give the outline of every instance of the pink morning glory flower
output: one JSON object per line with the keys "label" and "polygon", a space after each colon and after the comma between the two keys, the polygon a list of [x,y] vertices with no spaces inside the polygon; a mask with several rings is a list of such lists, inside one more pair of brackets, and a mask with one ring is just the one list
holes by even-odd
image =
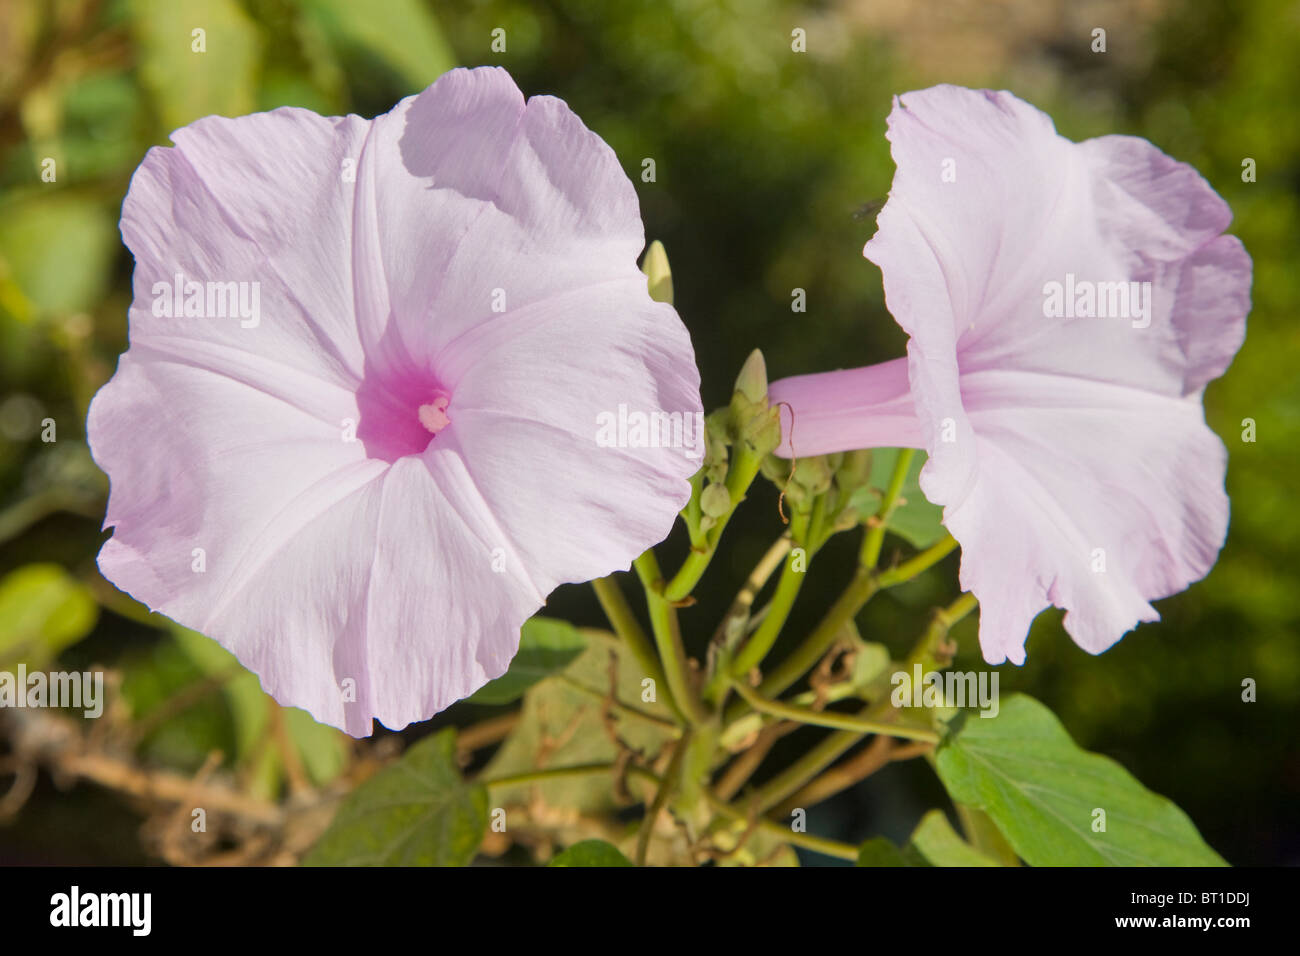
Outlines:
{"label": "pink morning glory flower", "polygon": [[897,174],[865,255],[882,269],[887,307],[910,337],[907,358],[865,368],[788,378],[771,386],[773,399],[793,406],[795,452],[804,455],[875,446],[923,447],[930,455],[920,479],[926,497],[944,507],[944,523],[962,547],[960,581],[981,603],[980,642],[986,661],[1023,663],[1025,638],[1032,619],[1049,604],[1065,608],[1064,627],[1080,647],[1098,654],[1139,622],[1159,619],[1149,601],[1180,591],[1209,572],[1225,539],[1229,508],[1224,489],[1227,450],[1203,420],[1202,393],[1207,383],[1224,372],[1244,339],[1252,262],[1237,238],[1223,234],[1231,219],[1229,208],[1198,173],[1140,138],[1110,135],[1074,144],[1056,133],[1050,117],[1009,94],[941,86],[897,98],[888,125]]}
{"label": "pink morning glory flower", "polygon": [[[636,261],[644,241],[637,196],[611,149],[556,98],[524,98],[505,70],[454,70],[383,116],[327,118],[292,107],[234,119],[208,117],[173,133],[174,147],[152,149],[132,179],[120,225],[136,261],[128,350],[90,409],[88,428],[93,455],[112,480],[105,525],[114,529],[98,558],[105,577],[153,609],[220,641],[258,676],[276,699],[359,736],[371,732],[373,718],[394,729],[428,717],[504,673],[518,646],[521,625],[560,583],[586,581],[620,568],[667,535],[701,461],[699,378],[688,333],[670,306],[652,301]],[[686,423],[664,442],[597,441],[598,431],[619,410]]]}

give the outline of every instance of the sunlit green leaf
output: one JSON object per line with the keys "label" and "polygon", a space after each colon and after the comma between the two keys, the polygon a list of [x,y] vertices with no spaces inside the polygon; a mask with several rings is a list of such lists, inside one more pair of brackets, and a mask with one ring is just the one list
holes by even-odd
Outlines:
{"label": "sunlit green leaf", "polygon": [[427,8],[416,0],[388,0],[382,3],[358,3],[353,0],[299,0],[306,14],[313,17],[333,43],[343,49],[358,48],[385,63],[415,90],[422,89],[443,73],[456,66],[455,59],[432,15]]}
{"label": "sunlit green leaf", "polygon": [[32,564],[17,569],[0,579],[0,665],[23,663],[40,668],[55,658],[60,651],[85,637],[93,628],[98,616],[98,607],[88,590],[62,567],[52,564]]}
{"label": "sunlit green leaf", "polygon": [[349,750],[348,738],[339,729],[316,722],[309,713],[298,708],[285,707],[283,713],[289,738],[297,748],[308,777],[312,783],[318,786],[328,783],[339,775],[347,765]]}
{"label": "sunlit green leaf", "polygon": [[261,43],[258,29],[236,0],[187,0],[182,4],[171,0],[130,0],[131,28],[138,47],[140,78],[153,97],[167,133],[207,115],[241,116],[256,109],[256,86]]}
{"label": "sunlit green leaf", "polygon": [[939,867],[995,867],[1000,865],[997,861],[980,852],[964,840],[953,828],[946,815],[940,809],[927,812],[913,833],[909,844],[931,865]]}
{"label": "sunlit green leaf", "polygon": [[52,185],[48,191],[30,190],[0,203],[0,277],[11,281],[22,298],[7,305],[7,310],[19,318],[35,318],[90,310],[104,293],[118,240],[114,219],[103,203],[79,193],[58,191]]}
{"label": "sunlit green leaf", "polygon": [[937,751],[937,771],[953,799],[987,812],[1021,858],[1032,865],[1207,866],[1224,865],[1219,855],[1206,845],[1188,817],[1171,801],[1146,789],[1114,760],[1080,749],[1048,708],[1026,695],[1015,695],[1003,700],[998,716],[989,719],[971,713]]}

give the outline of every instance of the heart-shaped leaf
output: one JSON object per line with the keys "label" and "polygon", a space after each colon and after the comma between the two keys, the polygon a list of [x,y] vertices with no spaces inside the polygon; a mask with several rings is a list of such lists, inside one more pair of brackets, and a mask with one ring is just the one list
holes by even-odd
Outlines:
{"label": "heart-shaped leaf", "polygon": [[483,786],[464,782],[455,758],[455,731],[449,728],[416,743],[396,762],[362,783],[345,800],[332,823],[303,862],[307,865],[463,866],[472,860],[486,831],[489,795]]}
{"label": "heart-shaped leaf", "polygon": [[1204,842],[1188,816],[1167,798],[1149,791],[1114,760],[1079,749],[1051,710],[1026,695],[1014,695],[1003,702],[997,717],[987,719],[970,713],[940,748],[936,756],[938,773],[953,799],[987,812],[1021,858],[1032,865],[1105,865],[1222,866],[1225,862]]}

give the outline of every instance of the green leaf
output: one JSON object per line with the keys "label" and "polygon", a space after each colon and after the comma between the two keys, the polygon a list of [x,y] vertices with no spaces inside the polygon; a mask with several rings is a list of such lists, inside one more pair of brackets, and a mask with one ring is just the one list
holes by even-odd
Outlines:
{"label": "green leaf", "polygon": [[865,842],[859,849],[859,853],[856,865],[862,867],[901,867],[910,865],[904,859],[902,851],[888,839],[883,837],[876,837]]}
{"label": "green leaf", "polygon": [[152,763],[190,771],[196,771],[211,752],[235,753],[234,729],[229,706],[220,693],[210,693],[188,700],[185,706],[166,714],[166,719],[157,720],[158,708],[168,706],[180,695],[186,694],[208,676],[171,636],[164,635],[150,644],[134,648],[117,664],[122,673],[121,691],[135,721],[149,721],[149,730],[141,742],[141,757]]}
{"label": "green leaf", "polygon": [[[258,29],[236,0],[188,0],[184,4],[168,0],[130,0],[131,27],[138,48],[140,79],[154,100],[167,132],[209,115],[239,116],[254,112],[261,41]],[[202,30],[203,52],[196,52],[194,30]]]}
{"label": "green leaf", "polygon": [[194,700],[153,729],[148,738],[148,752],[162,761],[195,767],[214,749],[231,755],[231,764],[239,767],[249,792],[267,799],[277,799],[285,776],[282,748],[267,742],[277,710],[281,713],[287,738],[295,748],[311,783],[320,787],[332,781],[346,766],[350,749],[347,736],[335,728],[317,723],[308,713],[297,708],[281,707],[261,689],[260,681],[219,644],[201,634],[169,622],[168,637],[145,654],[131,657],[124,667],[123,692],[136,719],[143,719],[178,695],[193,693],[204,680],[219,682],[219,688]]}
{"label": "green leaf", "polygon": [[271,708],[278,705],[263,691],[257,676],[242,668],[236,658],[213,640],[199,633],[173,624],[171,631],[176,642],[206,676],[222,680],[221,688],[231,713],[235,742],[234,763],[247,764],[245,771],[250,792],[268,799],[276,796],[281,780],[282,763],[275,747],[265,745],[270,728]]}
{"label": "green leaf", "polygon": [[51,661],[64,649],[88,635],[97,621],[98,607],[88,589],[57,564],[31,564],[13,571],[0,580],[0,664],[24,663],[33,667],[41,667]]}
{"label": "green leaf", "polygon": [[933,865],[910,843],[900,848],[884,837],[870,839],[860,847],[856,865],[864,867],[929,867]]}
{"label": "green leaf", "polygon": [[[901,502],[895,509],[888,526],[889,531],[903,538],[916,548],[926,548],[940,540],[946,532],[942,525],[942,508],[929,502],[919,487],[919,474],[926,460],[926,453],[917,450],[913,458],[900,493]],[[870,479],[851,495],[850,504],[864,517],[875,515],[881,503],[884,489],[888,486],[898,455],[898,449],[882,449],[872,450]]]}
{"label": "green leaf", "polygon": [[[141,143],[136,135],[123,135],[125,130],[138,131],[145,127],[148,120],[146,96],[132,72],[124,66],[120,70],[83,74],[72,79],[62,92],[62,123],[58,133],[60,150],[67,161],[58,163],[59,182],[85,183],[98,179],[113,179],[140,162]],[[113,228],[111,237],[116,251],[117,229]],[[109,214],[111,225],[116,216]]]}
{"label": "green leaf", "polygon": [[888,647],[880,643],[863,641],[857,634],[855,624],[850,620],[847,625],[853,635],[855,651],[849,685],[855,691],[860,691],[884,680],[887,684],[888,678],[887,672],[893,663],[891,653]]}
{"label": "green leaf", "polygon": [[556,856],[547,865],[551,867],[631,867],[635,865],[611,843],[597,839],[589,839],[573,845]]}
{"label": "green leaf", "polygon": [[376,57],[394,71],[414,90],[421,90],[457,64],[432,14],[416,0],[387,0],[381,3],[358,3],[353,0],[300,0],[301,7],[315,22],[333,44],[347,51],[355,48]]}
{"label": "green leaf", "polygon": [[[953,799],[987,812],[1021,858],[1033,865],[1121,865],[1208,866],[1225,863],[1202,839],[1189,818],[1168,799],[1146,789],[1114,760],[1078,748],[1052,712],[1031,697],[1015,695],[1003,701],[997,718],[983,718],[970,713],[937,753],[937,771]],[[1094,832],[1094,810],[1105,810],[1105,832]]]}
{"label": "green leaf", "polygon": [[347,765],[349,752],[348,737],[334,727],[318,723],[307,712],[298,708],[286,707],[283,711],[288,735],[301,756],[307,775],[313,784],[320,786],[328,783],[338,776]]}
{"label": "green leaf", "polygon": [[495,705],[510,703],[522,696],[527,689],[542,679],[565,668],[586,649],[586,641],[574,626],[565,621],[543,617],[534,617],[525,622],[522,629],[519,649],[506,674],[487,684],[467,699],[473,703]]}
{"label": "green leaf", "polygon": [[342,804],[333,822],[304,860],[305,865],[344,866],[371,865],[410,866],[453,866],[469,864],[482,841],[488,818],[488,793],[482,785],[464,782],[455,759],[455,730],[448,728],[415,744],[396,762],[359,785]]}
{"label": "green leaf", "polygon": [[29,191],[0,205],[0,276],[12,282],[18,297],[11,295],[10,312],[23,319],[88,311],[101,299],[107,287],[110,269],[117,247],[117,231],[113,217],[100,202],[76,193]]}
{"label": "green leaf", "polygon": [[910,845],[931,865],[938,867],[998,867],[999,863],[973,847],[957,834],[943,811],[935,809],[930,811],[924,816],[911,837]]}
{"label": "green leaf", "polygon": [[[541,680],[525,693],[518,724],[498,749],[483,772],[487,780],[541,769],[614,761],[619,752],[602,719],[603,702],[610,689],[611,653],[614,663],[618,701],[642,713],[665,721],[672,719],[660,696],[655,702],[642,701],[642,680],[647,676],[621,642],[612,636],[594,641],[564,671]],[[496,805],[527,804],[540,800],[570,812],[591,812],[617,809],[609,775],[592,775],[575,778],[561,778],[492,789]],[[612,712],[613,730],[633,748],[655,755],[671,737],[671,728],[618,709]]]}

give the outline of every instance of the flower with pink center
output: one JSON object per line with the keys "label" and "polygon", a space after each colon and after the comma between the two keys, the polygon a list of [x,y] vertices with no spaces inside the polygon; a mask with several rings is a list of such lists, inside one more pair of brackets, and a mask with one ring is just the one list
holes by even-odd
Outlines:
{"label": "flower with pink center", "polygon": [[504,673],[518,646],[521,625],[560,583],[586,581],[621,568],[668,533],[701,460],[699,442],[681,447],[605,447],[597,443],[598,421],[621,406],[699,416],[699,378],[688,333],[670,306],[652,301],[636,261],[644,241],[637,196],[612,151],[557,98],[524,98],[504,70],[455,70],[382,116],[329,118],[292,108],[233,119],[208,117],[173,133],[174,147],[151,150],[131,181],[121,231],[136,260],[129,349],[91,406],[88,427],[93,455],[112,480],[99,567],[110,581],[162,614],[217,639],[258,675],[273,697],[357,735],[368,734],[374,718],[395,729],[428,717]]}
{"label": "flower with pink center", "polygon": [[793,408],[795,453],[806,455],[877,446],[920,447],[930,454],[920,481],[927,498],[944,507],[944,523],[962,547],[960,583],[981,601],[980,642],[986,661],[1022,663],[1028,625],[1049,604],[1066,609],[1064,627],[1081,648],[1100,653],[1139,622],[1159,619],[1149,601],[1180,591],[1209,572],[1225,539],[1229,509],[1224,487],[1227,450],[1205,423],[1201,397],[1206,384],[1224,372],[1244,339],[1252,262],[1237,238],[1223,234],[1231,219],[1229,208],[1197,172],[1136,137],[1106,136],[1075,144],[1057,134],[1048,116],[1009,94],[941,86],[896,98],[888,126],[897,173],[865,255],[882,269],[887,307],[910,337],[907,358],[864,368],[793,377],[772,384],[771,395]]}

